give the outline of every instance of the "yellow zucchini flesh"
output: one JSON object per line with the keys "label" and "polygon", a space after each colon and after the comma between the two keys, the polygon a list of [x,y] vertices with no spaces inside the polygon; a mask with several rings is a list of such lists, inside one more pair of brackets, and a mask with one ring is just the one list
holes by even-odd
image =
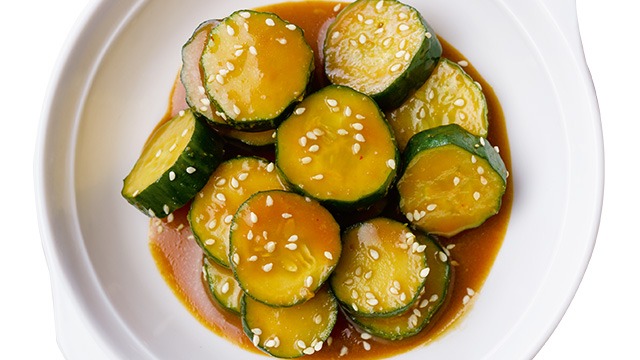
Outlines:
{"label": "yellow zucchini flesh", "polygon": [[339,301],[348,312],[361,316],[389,317],[404,312],[416,301],[425,283],[425,278],[429,271],[424,247],[415,242],[415,235],[408,226],[397,221],[385,218],[375,218],[355,225],[346,230],[342,237],[344,250],[342,257],[330,280],[332,290]]}
{"label": "yellow zucchini flesh", "polygon": [[246,294],[259,301],[272,306],[291,306],[312,299],[316,291],[326,280],[337,264],[341,253],[340,228],[330,213],[317,202],[292,192],[278,191],[265,191],[254,195],[241,205],[234,217],[230,237],[230,249],[231,267],[238,281]]}
{"label": "yellow zucchini flesh", "polygon": [[477,136],[486,137],[488,133],[488,111],[486,99],[479,85],[465,72],[461,66],[447,59],[441,58],[438,64],[427,81],[398,108],[387,113],[387,118],[394,132],[399,148],[403,151],[411,137],[421,131],[440,126],[454,123],[459,125],[469,132]]}
{"label": "yellow zucchini flesh", "polygon": [[230,269],[221,266],[211,261],[206,257],[203,258],[203,274],[206,285],[210,295],[215,300],[217,304],[235,314],[240,315],[241,305],[241,300],[244,294],[233,275]]}
{"label": "yellow zucchini flesh", "polygon": [[240,157],[225,161],[216,169],[205,186],[195,197],[191,205],[188,217],[195,238],[208,257],[224,267],[229,267],[229,234],[232,218],[242,203],[255,193],[261,191],[286,188],[283,182],[274,170],[274,164],[264,159],[256,157]]}
{"label": "yellow zucchini flesh", "polygon": [[243,298],[242,321],[245,333],[252,341],[255,346],[273,356],[281,358],[293,358],[305,355],[312,355],[322,350],[324,343],[330,335],[338,317],[338,304],[331,292],[326,287],[322,287],[313,298],[301,304],[290,307],[283,307],[275,308],[261,303],[247,296]]}
{"label": "yellow zucchini flesh", "polygon": [[242,10],[233,13],[218,24],[213,30],[202,54],[201,65],[204,72],[205,86],[208,95],[222,117],[231,125],[239,129],[254,131],[273,129],[287,114],[293,105],[303,97],[314,66],[314,57],[313,52],[305,39],[302,30],[293,24],[286,22],[274,14],[249,10]]}

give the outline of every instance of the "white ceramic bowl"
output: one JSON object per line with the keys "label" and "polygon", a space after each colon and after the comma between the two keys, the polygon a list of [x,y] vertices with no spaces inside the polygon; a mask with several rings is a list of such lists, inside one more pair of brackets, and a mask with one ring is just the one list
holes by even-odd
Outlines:
{"label": "white ceramic bowl", "polygon": [[[238,6],[250,8],[270,1],[246,0],[241,3],[220,0],[114,1],[103,0],[92,3],[75,29],[55,77],[43,115],[36,162],[37,192],[40,222],[46,256],[55,280],[65,284],[89,332],[110,359],[164,359],[257,358],[216,336],[194,319],[174,296],[157,271],[146,241],[148,220],[119,196],[122,178],[128,172],[148,134],[165,110],[168,94],[180,64],[180,47],[202,19],[226,16]],[[554,329],[572,299],[590,258],[599,223],[603,184],[603,147],[596,99],[582,53],[573,0],[407,0],[421,11],[439,34],[464,53],[495,90],[505,113],[512,158],[512,177],[515,193],[511,218],[504,244],[472,309],[454,329],[426,347],[398,356],[403,359],[532,359]],[[72,334],[61,333],[60,344],[73,343]]]}

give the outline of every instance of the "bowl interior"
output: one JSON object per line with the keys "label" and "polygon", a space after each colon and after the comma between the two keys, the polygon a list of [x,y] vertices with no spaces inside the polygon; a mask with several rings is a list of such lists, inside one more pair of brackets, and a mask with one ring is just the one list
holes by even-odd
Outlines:
{"label": "bowl interior", "polygon": [[[450,331],[429,345],[398,357],[465,359],[503,356],[507,359],[532,357],[552,330],[570,300],[588,259],[594,235],[589,229],[578,230],[579,220],[590,222],[598,207],[597,181],[575,185],[586,176],[598,176],[598,166],[580,160],[580,154],[599,158],[598,140],[587,127],[594,127],[593,106],[587,92],[578,96],[563,91],[564,81],[555,75],[564,68],[562,54],[549,51],[553,44],[542,44],[534,35],[538,25],[553,36],[555,29],[547,27],[548,17],[536,22],[523,20],[517,15],[530,10],[545,15],[533,2],[533,10],[497,0],[458,1],[444,0],[405,1],[419,9],[439,34],[464,54],[494,88],[505,114],[512,157],[511,179],[515,192],[512,213],[506,238],[484,287],[478,292],[472,310]],[[123,358],[175,359],[179,358],[206,359],[215,354],[251,358],[249,354],[211,333],[193,318],[165,284],[152,259],[147,242],[147,219],[119,196],[123,178],[133,165],[147,136],[165,112],[170,90],[180,65],[180,48],[198,23],[206,19],[224,17],[240,4],[219,0],[184,0],[180,1],[141,1],[125,5],[101,4],[103,25],[88,21],[81,42],[96,41],[92,51],[82,52],[82,46],[75,47],[74,60],[90,63],[86,75],[73,84],[79,100],[68,121],[73,130],[70,142],[52,150],[68,154],[67,176],[75,209],[70,215],[76,236],[53,238],[54,247],[68,249],[91,275],[91,284],[76,287],[76,296],[85,299],[86,311],[95,308],[94,324]],[[246,0],[240,6],[249,8],[268,3],[260,0]],[[588,120],[576,119],[580,105]],[[528,341],[521,340],[524,329],[530,329]],[[120,332],[126,340],[114,340],[113,332]],[[71,284],[78,275],[67,271]],[[585,83],[580,72],[573,76]],[[584,86],[579,82],[570,86]]]}

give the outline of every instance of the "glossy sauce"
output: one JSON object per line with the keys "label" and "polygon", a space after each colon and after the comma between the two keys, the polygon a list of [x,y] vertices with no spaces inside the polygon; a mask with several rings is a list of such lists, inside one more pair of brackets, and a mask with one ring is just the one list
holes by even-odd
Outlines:
{"label": "glossy sauce", "polygon": [[[367,340],[371,347],[366,350],[357,330],[341,315],[333,331],[331,344],[326,344],[320,352],[310,356],[319,359],[336,359],[340,358],[361,359],[384,358],[427,344],[446,331],[454,328],[457,320],[472,307],[474,298],[480,291],[503,241],[509,221],[513,199],[513,185],[508,181],[507,190],[504,196],[501,211],[476,229],[468,230],[450,239],[440,238],[440,243],[449,249],[453,267],[453,276],[447,300],[428,327],[416,336],[399,341]],[[163,220],[151,219],[149,234],[151,251],[161,273],[176,295],[199,321],[215,333],[252,352],[259,352],[243,332],[239,318],[218,307],[210,298],[203,282],[202,271],[202,252],[193,239],[186,217],[188,206],[173,213],[173,217]],[[273,5],[259,9],[272,12],[304,29],[306,38],[316,54],[316,73],[312,87],[316,89],[326,84],[322,69],[320,46],[327,27],[336,14],[334,7],[339,3],[329,2],[297,2]],[[472,78],[480,83],[488,102],[490,123],[488,141],[500,148],[500,154],[509,170],[511,165],[505,120],[498,101],[492,89],[472,66],[463,67]],[[172,93],[166,120],[185,107],[184,91],[178,79]],[[454,61],[468,60],[440,37],[443,48],[443,56]],[[382,215],[406,221],[398,213],[393,200]],[[341,357],[340,353],[344,346],[348,349],[348,355]],[[259,155],[273,158],[273,154],[268,153]]]}

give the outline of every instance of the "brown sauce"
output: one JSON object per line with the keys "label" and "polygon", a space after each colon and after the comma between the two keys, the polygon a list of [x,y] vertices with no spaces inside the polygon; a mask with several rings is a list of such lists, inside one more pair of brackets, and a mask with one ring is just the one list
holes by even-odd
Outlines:
{"label": "brown sauce", "polygon": [[[341,315],[333,331],[331,344],[325,344],[323,350],[311,356],[320,359],[338,359],[343,345],[348,348],[347,358],[354,359],[384,358],[425,345],[445,332],[455,327],[456,322],[472,307],[474,298],[481,289],[503,241],[509,221],[513,199],[513,185],[509,182],[504,196],[501,211],[479,227],[462,233],[450,239],[439,238],[443,246],[456,245],[449,251],[453,266],[452,284],[445,304],[427,328],[417,335],[400,341],[367,340],[371,346],[370,350],[365,350],[358,331]],[[249,351],[258,352],[243,332],[239,318],[218,307],[209,296],[202,279],[202,252],[192,237],[186,217],[188,206],[174,213],[172,218],[163,220],[153,219],[150,224],[150,248],[159,269],[168,284],[189,311],[205,326],[217,334]],[[273,5],[259,9],[272,12],[304,29],[307,40],[316,53],[316,74],[314,82],[315,89],[326,83],[322,71],[319,44],[327,25],[336,16],[333,9],[337,2],[296,2]],[[505,120],[499,103],[491,87],[470,64],[464,68],[470,76],[481,84],[488,103],[490,128],[489,141],[500,148],[500,153],[508,169],[511,165]],[[164,121],[185,107],[184,91],[178,79],[171,95],[170,106]],[[443,56],[454,61],[469,60],[440,37],[444,49]],[[398,217],[396,208],[383,212],[384,216]],[[266,157],[274,158],[267,150]],[[239,150],[231,153],[243,153]]]}

